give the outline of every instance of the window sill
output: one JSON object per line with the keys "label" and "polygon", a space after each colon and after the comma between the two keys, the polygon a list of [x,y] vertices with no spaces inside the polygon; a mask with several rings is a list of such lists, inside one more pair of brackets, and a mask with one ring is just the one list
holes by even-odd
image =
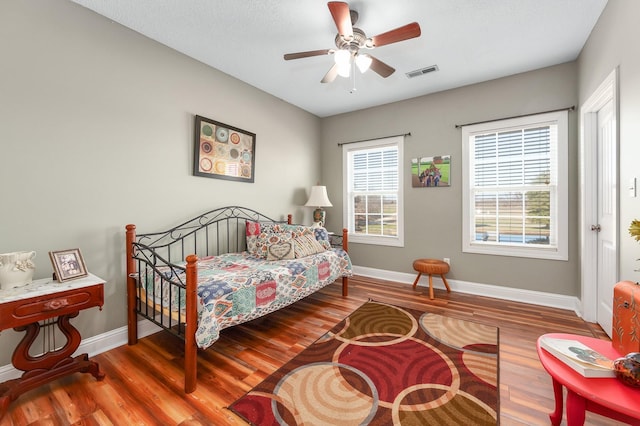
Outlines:
{"label": "window sill", "polygon": [[463,252],[468,253],[491,255],[529,258],[551,260],[568,261],[568,253],[564,252],[560,248],[526,247],[515,245],[507,245],[501,246],[490,244],[466,244],[463,248]]}
{"label": "window sill", "polygon": [[349,244],[354,243],[387,246],[400,247],[404,247],[404,243],[402,239],[397,237],[392,237],[374,236],[349,233],[348,237],[349,241]]}

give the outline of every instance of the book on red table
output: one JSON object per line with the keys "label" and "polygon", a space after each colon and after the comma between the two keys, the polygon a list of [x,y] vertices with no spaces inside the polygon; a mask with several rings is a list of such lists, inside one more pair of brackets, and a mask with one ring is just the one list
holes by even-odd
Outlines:
{"label": "book on red table", "polygon": [[576,340],[556,338],[552,338],[547,336],[540,337],[540,346],[567,365],[583,376],[592,378],[615,377],[612,360],[603,355],[582,343]]}

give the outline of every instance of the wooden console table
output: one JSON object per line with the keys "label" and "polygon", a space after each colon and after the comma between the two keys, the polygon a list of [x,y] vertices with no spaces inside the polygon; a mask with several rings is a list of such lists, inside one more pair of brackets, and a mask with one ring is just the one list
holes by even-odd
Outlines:
{"label": "wooden console table", "polygon": [[[25,286],[12,289],[0,290],[0,331],[11,328],[26,333],[13,352],[12,363],[15,368],[24,372],[20,378],[6,381],[0,384],[0,419],[5,414],[10,403],[26,392],[63,376],[77,372],[90,373],[98,380],[105,379],[96,362],[90,361],[86,353],[72,357],[82,341],[79,331],[69,322],[82,310],[98,306],[101,310],[104,303],[104,281],[91,273],[86,277],[62,283],[49,279],[37,280]],[[30,349],[42,329],[45,335],[45,353],[37,356],[30,355]],[[54,335],[57,330],[53,329],[55,325],[67,340],[62,347],[55,347],[55,338],[46,338]]]}

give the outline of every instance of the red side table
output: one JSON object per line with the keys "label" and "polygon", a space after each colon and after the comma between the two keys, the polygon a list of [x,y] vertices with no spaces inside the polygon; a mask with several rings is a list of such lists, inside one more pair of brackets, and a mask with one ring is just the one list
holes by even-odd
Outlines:
{"label": "red side table", "polygon": [[[555,411],[549,415],[551,422],[554,426],[560,425],[563,414],[563,385],[567,390],[567,406],[566,410],[567,426],[584,425],[586,410],[620,421],[633,425],[640,425],[640,388],[633,388],[624,384],[616,378],[585,378],[541,347],[539,338],[537,345],[537,352],[542,365],[552,378],[555,401]],[[544,335],[550,337],[576,340],[612,359],[622,356],[612,346],[610,341],[570,334],[553,333]]]}

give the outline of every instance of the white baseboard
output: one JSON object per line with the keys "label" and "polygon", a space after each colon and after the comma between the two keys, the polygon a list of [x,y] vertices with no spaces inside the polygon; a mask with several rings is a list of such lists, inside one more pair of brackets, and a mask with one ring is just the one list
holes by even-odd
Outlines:
{"label": "white baseboard", "polygon": [[[581,305],[579,299],[575,297],[499,286],[448,279],[447,280],[452,291],[527,303],[563,309],[573,310],[579,317]],[[127,326],[125,326],[83,340],[75,354],[87,353],[90,357],[128,343]],[[413,285],[415,274],[397,272],[365,267],[353,266],[353,274]],[[161,328],[146,320],[139,320],[138,325],[138,336],[141,338],[162,330]],[[0,382],[20,377],[22,373],[10,364],[0,367]],[[433,276],[434,288],[445,289],[444,283],[439,276]],[[428,286],[428,276],[422,276],[418,284],[420,286]]]}
{"label": "white baseboard", "polygon": [[[87,353],[90,357],[101,353],[122,345],[127,344],[128,338],[127,327],[125,326],[83,340],[73,356],[84,353]],[[9,380],[21,377],[22,371],[16,369],[10,364],[0,367],[0,383]],[[138,323],[138,336],[141,338],[157,332],[161,330],[161,328],[146,320],[140,320]]]}
{"label": "white baseboard", "polygon": [[[576,297],[500,286],[455,280],[447,278],[447,281],[452,291],[501,299],[521,302],[562,309],[572,310],[581,318],[581,305],[580,300]],[[373,268],[353,266],[353,274],[362,276],[409,284],[413,284],[416,274],[381,270]],[[433,279],[434,288],[445,289],[442,279],[438,276],[434,274]],[[422,275],[417,286],[424,286],[428,287],[428,276]]]}

